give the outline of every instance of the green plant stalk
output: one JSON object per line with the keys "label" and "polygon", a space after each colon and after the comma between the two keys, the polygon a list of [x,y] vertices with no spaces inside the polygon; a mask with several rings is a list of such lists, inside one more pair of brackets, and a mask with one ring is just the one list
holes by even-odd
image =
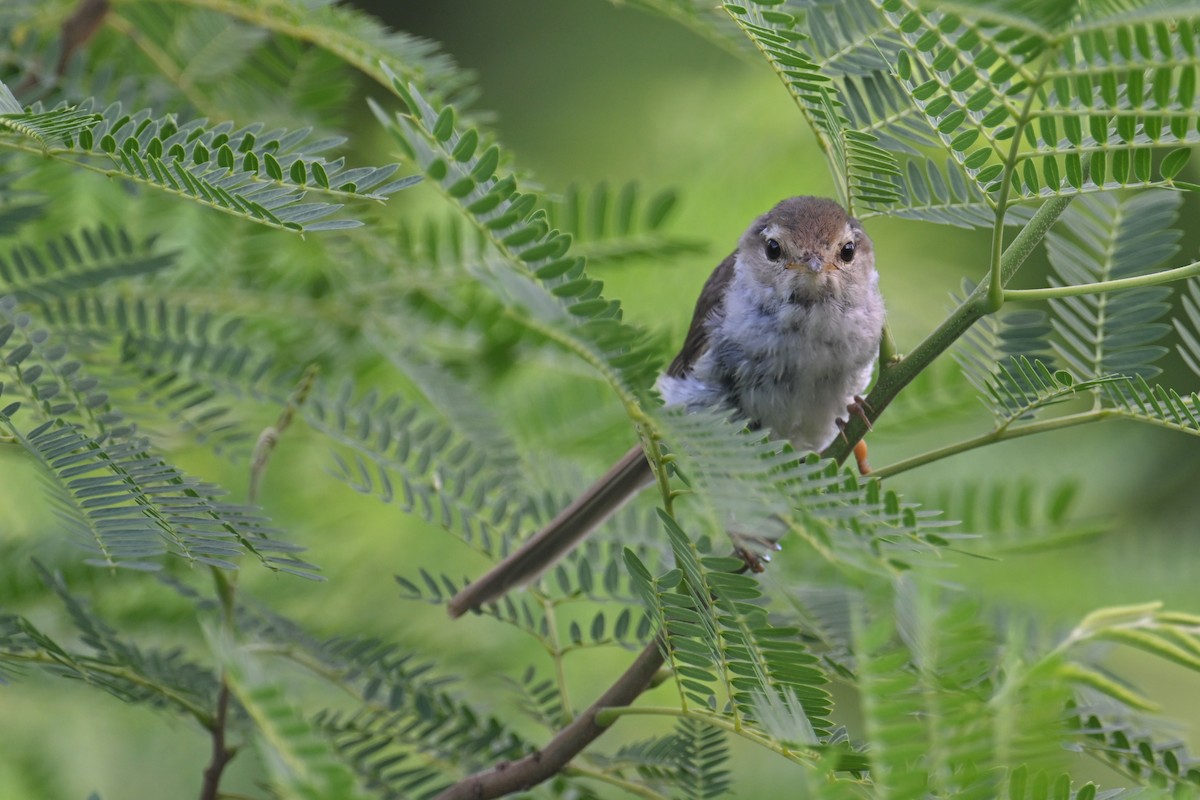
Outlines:
{"label": "green plant stalk", "polygon": [[917,455],[872,471],[872,477],[887,478],[936,461],[981,447],[1027,436],[1099,421],[1110,417],[1121,416],[1120,411],[1109,409],[1093,409],[1085,412],[1044,420],[1010,428],[1006,427],[995,429],[979,436],[964,440]]}
{"label": "green plant stalk", "polygon": [[561,774],[585,778],[608,784],[618,788],[631,795],[649,800],[668,800],[668,796],[659,793],[647,787],[594,768],[586,767],[576,762],[572,762],[563,768]]}
{"label": "green plant stalk", "polygon": [[707,724],[744,738],[796,763],[813,763],[817,758],[814,754],[806,751],[794,749],[732,722],[726,718],[718,715],[670,707],[632,706],[602,708],[598,711],[595,718],[596,724],[603,726],[612,725],[620,716],[639,715],[662,716],[698,719]]}
{"label": "green plant stalk", "polygon": [[[1012,177],[1017,167],[1024,130],[1030,123],[1030,115],[1035,99],[1040,95],[1039,91],[1029,90],[1020,115],[1013,127],[1010,149],[1001,177],[999,195],[996,201],[996,214],[993,228],[992,251],[989,279],[987,283],[986,302],[988,312],[993,313],[1001,308],[1004,302],[1004,287],[1007,281],[1002,264],[1008,252],[1003,248],[1004,223],[1009,204],[1008,200],[1012,186]],[[1042,54],[1037,76],[1029,81],[1035,89],[1041,86],[1046,71],[1057,52],[1057,47],[1053,47],[1047,52]]]}
{"label": "green plant stalk", "polygon": [[[883,368],[875,385],[867,398],[867,416],[873,422],[907,385],[977,321],[992,311],[988,302],[989,288],[993,282],[990,273],[963,302],[907,356]],[[1058,218],[1072,202],[1075,196],[1057,196],[1046,201],[1007,247],[999,261],[999,282],[1002,287],[1010,281]],[[846,428],[845,435],[835,440],[821,455],[843,462],[868,429],[865,421],[853,416]]]}
{"label": "green plant stalk", "polygon": [[[207,730],[214,728],[214,716],[207,710],[188,698],[125,667],[113,666],[81,658],[78,663],[85,664],[88,670],[118,678],[154,693],[166,701],[174,705],[192,717]],[[61,666],[61,660],[42,653],[5,653],[5,660],[52,666]]]}
{"label": "green plant stalk", "polygon": [[1200,260],[1187,265],[1159,272],[1126,278],[1083,284],[1038,289],[1004,290],[1005,301],[1039,301],[1115,291],[1124,289],[1158,285],[1185,279],[1200,275]]}
{"label": "green plant stalk", "polygon": [[564,666],[563,655],[563,650],[560,643],[554,602],[549,600],[542,600],[543,611],[545,615],[548,635],[548,640],[544,643],[554,666],[555,679],[562,708],[563,720],[566,721],[574,718],[574,712],[570,700]]}

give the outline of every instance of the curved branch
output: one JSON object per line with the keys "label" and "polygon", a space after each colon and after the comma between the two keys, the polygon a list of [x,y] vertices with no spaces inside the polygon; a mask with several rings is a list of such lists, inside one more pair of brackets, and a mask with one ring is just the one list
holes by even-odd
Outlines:
{"label": "curved branch", "polygon": [[655,674],[664,662],[661,644],[656,638],[648,644],[621,677],[586,710],[555,735],[546,746],[516,761],[500,763],[490,769],[465,778],[436,796],[435,800],[486,800],[531,788],[559,773],[571,760],[608,729],[596,723],[597,712],[615,706],[627,706],[649,687]]}

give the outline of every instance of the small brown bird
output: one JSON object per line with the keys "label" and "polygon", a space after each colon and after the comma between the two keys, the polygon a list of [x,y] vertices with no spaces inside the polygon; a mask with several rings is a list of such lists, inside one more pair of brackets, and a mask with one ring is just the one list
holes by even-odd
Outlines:
{"label": "small brown bird", "polygon": [[[702,289],[683,347],[656,384],[666,404],[695,409],[714,407],[732,410],[755,427],[766,428],[801,451],[820,452],[838,436],[845,423],[842,414],[864,415],[861,396],[870,381],[884,322],[884,305],[879,290],[872,243],[858,221],[832,200],[808,196],[786,199],[754,221],[742,236],[737,249],[716,268]],[[498,598],[514,586],[532,580],[558,560],[654,478],[640,446],[636,446],[610,470],[522,546],[450,600],[448,607],[453,618]],[[866,472],[865,447],[855,448],[860,470]]]}

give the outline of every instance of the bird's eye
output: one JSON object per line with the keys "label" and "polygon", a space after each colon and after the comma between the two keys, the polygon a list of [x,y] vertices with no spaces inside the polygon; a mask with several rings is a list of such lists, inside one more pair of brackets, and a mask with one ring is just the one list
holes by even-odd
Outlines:
{"label": "bird's eye", "polygon": [[843,262],[848,263],[852,261],[855,255],[856,248],[854,242],[851,241],[844,244],[839,253],[839,257]]}
{"label": "bird's eye", "polygon": [[782,249],[779,243],[775,239],[771,238],[766,240],[765,245],[765,254],[769,261],[777,261],[782,255]]}

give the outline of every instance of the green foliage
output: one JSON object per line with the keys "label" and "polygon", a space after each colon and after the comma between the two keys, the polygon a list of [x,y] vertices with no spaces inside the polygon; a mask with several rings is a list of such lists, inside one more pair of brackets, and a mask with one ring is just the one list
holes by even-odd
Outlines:
{"label": "green foliage", "polygon": [[[1200,765],[1154,714],[1177,713],[1172,696],[1129,677],[1112,651],[1200,674],[1200,617],[1152,603],[1094,609],[1073,627],[987,595],[961,565],[1099,540],[1108,530],[1083,479],[1001,472],[902,495],[891,476],[986,445],[1114,417],[1200,435],[1200,399],[1171,360],[1200,375],[1200,278],[1174,267],[1185,242],[1191,151],[1200,139],[1200,18],[1193,3],[862,0],[633,1],[774,72],[823,154],[842,200],[854,214],[992,231],[947,319],[905,358],[886,345],[870,412],[880,431],[952,432],[983,419],[982,432],[882,466],[871,477],[771,438],[724,413],[660,409],[651,387],[668,348],[608,291],[592,267],[652,264],[729,246],[674,233],[675,190],[652,190],[643,175],[544,189],[517,165],[475,104],[474,79],[434,45],[330,0],[194,0],[105,4],[91,28],[81,5],[14,0],[0,8],[0,460],[5,479],[40,481],[41,494],[11,493],[13,512],[34,519],[28,541],[0,540],[0,678],[11,687],[61,677],[184,722],[211,755],[202,796],[437,798],[476,774],[550,763],[556,774],[534,796],[718,798],[748,781],[734,739],[784,761],[794,793],[813,798],[1105,798],[1197,795]],[[424,617],[554,516],[582,482],[546,430],[561,387],[585,385],[617,412],[568,406],[559,436],[616,450],[638,438],[655,475],[656,502],[628,506],[547,573],[448,629]],[[399,549],[375,536],[363,550],[334,528],[359,526],[345,484],[419,520]],[[583,711],[599,693],[580,674],[612,685],[632,652],[663,656],[652,698]],[[1008,290],[1015,271],[1044,237],[1050,270],[1047,290]],[[252,743],[249,789],[219,786],[226,762]],[[394,563],[400,606],[379,605],[366,577]],[[437,210],[416,212],[392,198],[420,181]],[[536,655],[492,652],[495,627],[533,645]],[[598,724],[625,729],[576,753],[568,739]],[[1130,789],[1109,788],[1071,753],[1112,766]],[[407,164],[375,166],[371,137],[381,134]],[[332,597],[352,599],[355,618],[328,632]],[[1080,558],[1080,582],[1120,591]],[[665,726],[636,729],[633,717],[671,717]],[[932,360],[955,342],[958,368]],[[237,466],[237,477],[210,464],[210,452]],[[1178,302],[1168,282],[1191,275]],[[893,260],[925,264],[929,248]]]}

